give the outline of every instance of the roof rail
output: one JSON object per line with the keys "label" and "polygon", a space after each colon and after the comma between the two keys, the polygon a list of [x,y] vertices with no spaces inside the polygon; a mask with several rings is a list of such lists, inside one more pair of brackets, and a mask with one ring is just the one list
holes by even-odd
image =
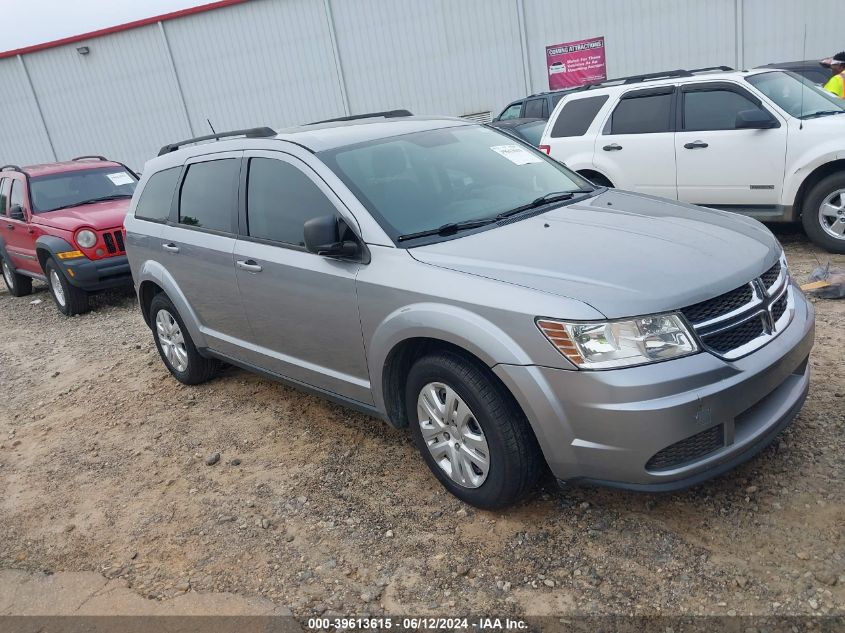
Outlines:
{"label": "roof rail", "polygon": [[223,138],[242,136],[249,138],[265,138],[277,136],[277,132],[271,128],[267,127],[252,128],[212,134],[188,139],[163,146],[158,153],[159,156],[176,151],[182,146],[208,140],[219,140]]}
{"label": "roof rail", "polygon": [[1,167],[0,166],[0,171],[14,171],[23,172],[23,170],[20,166],[12,164],[8,164]]}
{"label": "roof rail", "polygon": [[656,79],[690,77],[697,73],[712,71],[731,71],[735,69],[727,66],[714,66],[692,69],[693,70],[679,69],[636,75],[603,80],[603,81],[585,85],[582,89],[587,90],[591,88],[612,85],[624,84],[625,85]]}
{"label": "roof rail", "polygon": [[108,159],[103,156],[97,155],[85,155],[81,156],[75,157],[70,160],[75,161],[79,161],[89,159],[95,159],[101,161],[108,161]]}
{"label": "roof rail", "polygon": [[314,125],[324,123],[349,121],[370,118],[376,118],[380,117],[387,118],[396,118],[414,116],[411,112],[405,109],[398,109],[396,110],[384,111],[347,116],[318,121],[307,124],[308,125]]}

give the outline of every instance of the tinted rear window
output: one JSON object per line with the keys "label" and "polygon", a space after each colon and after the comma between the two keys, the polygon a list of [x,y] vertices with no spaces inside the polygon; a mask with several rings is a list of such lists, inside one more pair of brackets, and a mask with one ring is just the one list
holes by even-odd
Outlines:
{"label": "tinted rear window", "polygon": [[545,118],[549,115],[545,108],[546,104],[545,98],[541,98],[539,99],[531,99],[526,102],[524,111],[523,118]]}
{"label": "tinted rear window", "polygon": [[234,209],[236,202],[237,181],[239,176],[240,159],[222,159],[205,162],[190,164],[181,191],[179,223],[186,225],[227,232],[235,232],[233,225]]}
{"label": "tinted rear window", "polygon": [[611,129],[611,134],[634,134],[667,132],[671,129],[670,124],[672,93],[622,99],[617,106],[612,116]]}
{"label": "tinted rear window", "polygon": [[565,103],[555,122],[551,132],[551,137],[568,137],[584,135],[597,114],[608,99],[608,94],[599,96],[577,99]]}
{"label": "tinted rear window", "polygon": [[152,175],[141,193],[135,212],[135,218],[157,221],[166,221],[169,216],[174,191],[176,186],[180,171],[180,167],[174,167]]}

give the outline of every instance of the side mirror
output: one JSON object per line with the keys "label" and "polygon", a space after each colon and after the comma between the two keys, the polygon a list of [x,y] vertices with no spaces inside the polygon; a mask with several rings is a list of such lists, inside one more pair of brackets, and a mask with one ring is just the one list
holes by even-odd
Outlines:
{"label": "side mirror", "polygon": [[9,210],[9,215],[11,219],[19,220],[21,221],[25,220],[25,218],[22,206],[19,204],[12,204]]}
{"label": "side mirror", "polygon": [[334,216],[322,216],[308,220],[304,224],[304,237],[306,249],[310,252],[327,257],[349,258],[356,257],[360,251],[358,243],[352,240],[342,240],[341,236],[347,229],[345,222]]}
{"label": "side mirror", "polygon": [[737,112],[735,123],[735,129],[766,129],[773,128],[778,126],[777,121],[770,115],[761,109],[752,109]]}

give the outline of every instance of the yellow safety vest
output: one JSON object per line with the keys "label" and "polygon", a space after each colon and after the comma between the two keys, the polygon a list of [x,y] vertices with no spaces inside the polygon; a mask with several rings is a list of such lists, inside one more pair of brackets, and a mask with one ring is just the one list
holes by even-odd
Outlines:
{"label": "yellow safety vest", "polygon": [[835,75],[824,85],[824,89],[834,94],[840,98],[845,98],[845,78],[843,78],[843,73]]}

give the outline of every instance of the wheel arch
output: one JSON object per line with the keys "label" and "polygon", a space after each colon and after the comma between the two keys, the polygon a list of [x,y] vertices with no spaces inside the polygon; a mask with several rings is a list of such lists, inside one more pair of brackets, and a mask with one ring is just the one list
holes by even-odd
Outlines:
{"label": "wheel arch", "polygon": [[794,201],[794,207],[797,211],[799,215],[803,215],[803,205],[809,192],[816,184],[829,175],[839,172],[845,172],[845,158],[837,158],[818,166],[805,177],[798,189]]}
{"label": "wheel arch", "polygon": [[602,173],[594,169],[581,169],[576,172],[595,184],[602,186],[614,187],[612,181]]}
{"label": "wheel arch", "polygon": [[[47,260],[54,257],[56,253],[73,250],[77,248],[71,245],[68,241],[60,237],[52,235],[43,235],[38,237],[35,243],[37,259],[42,270],[46,275],[46,268]],[[59,259],[55,257],[59,270],[65,273],[64,267]]]}
{"label": "wheel arch", "polygon": [[415,360],[436,349],[447,349],[457,352],[488,370],[499,363],[530,364],[532,359],[516,342],[503,331],[479,315],[454,306],[434,304],[418,304],[404,307],[385,318],[372,335],[368,347],[368,361],[375,404],[378,409],[385,412],[391,424],[398,427],[407,426],[404,403],[404,386],[408,371]]}
{"label": "wheel arch", "polygon": [[140,267],[137,274],[138,284],[138,293],[143,317],[147,325],[150,325],[149,305],[152,300],[159,292],[164,292],[174,305],[182,319],[196,347],[200,349],[207,347],[206,339],[201,329],[198,317],[173,277],[161,264],[152,260],[146,260]]}

